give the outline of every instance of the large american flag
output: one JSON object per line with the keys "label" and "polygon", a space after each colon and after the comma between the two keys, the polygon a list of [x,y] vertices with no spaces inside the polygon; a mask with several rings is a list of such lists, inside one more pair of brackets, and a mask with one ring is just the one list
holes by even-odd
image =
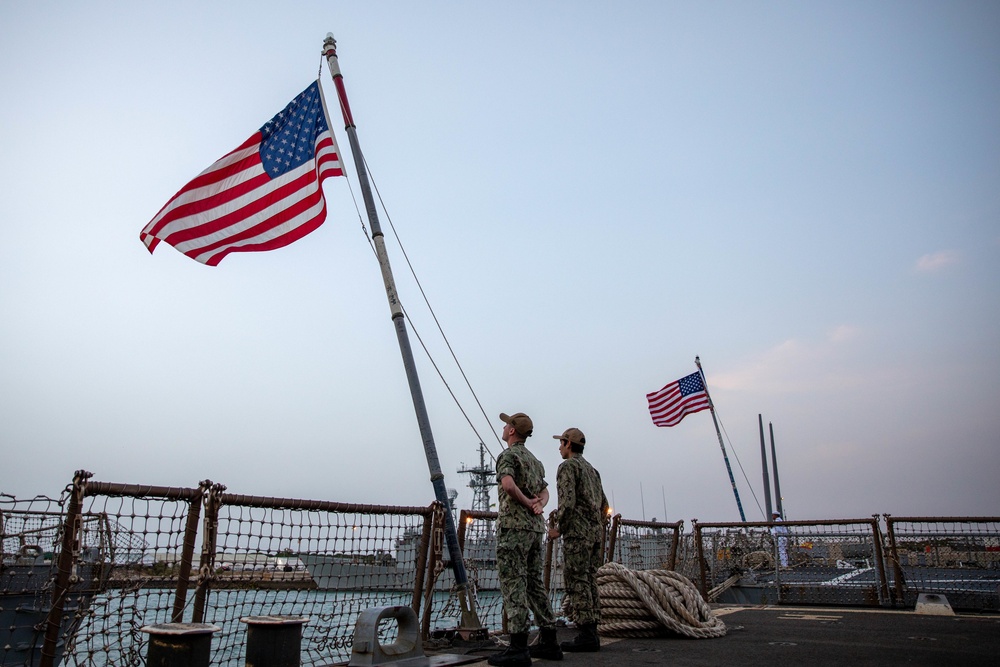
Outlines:
{"label": "large american flag", "polygon": [[164,241],[191,258],[214,267],[230,252],[266,251],[286,246],[318,228],[326,218],[326,204],[321,184],[326,177],[343,175],[343,166],[335,139],[331,131],[318,79],[241,145],[214,163],[181,189],[141,231],[140,238],[152,254],[160,241]]}
{"label": "large american flag", "polygon": [[678,424],[686,415],[701,411],[709,408],[708,396],[700,372],[695,372],[667,385],[659,391],[646,394],[653,423],[657,426],[668,427]]}

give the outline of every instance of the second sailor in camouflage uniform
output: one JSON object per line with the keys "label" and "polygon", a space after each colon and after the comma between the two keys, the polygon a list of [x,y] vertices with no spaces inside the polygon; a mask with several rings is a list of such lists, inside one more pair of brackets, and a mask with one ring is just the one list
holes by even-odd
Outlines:
{"label": "second sailor in camouflage uniform", "polygon": [[563,537],[564,575],[569,615],[581,631],[572,642],[563,642],[562,649],[572,651],[598,651],[600,646],[596,628],[600,618],[600,603],[595,574],[602,563],[603,530],[608,508],[599,473],[582,455],[587,440],[581,430],[569,427],[562,435],[552,436],[560,441],[560,454],[564,460],[557,471],[558,508],[552,515],[553,525],[549,532],[550,539]]}
{"label": "second sailor in camouflage uniform", "polygon": [[493,665],[531,665],[531,658],[527,644],[527,636],[530,628],[529,611],[533,612],[536,624],[551,638],[549,642],[555,651],[560,651],[555,641],[554,617],[542,581],[542,541],[545,528],[542,513],[549,496],[542,463],[527,449],[524,442],[534,429],[531,419],[522,412],[511,416],[500,414],[505,424],[502,437],[508,446],[496,460],[499,509],[497,536],[497,563],[501,591],[511,636],[510,648],[502,654],[491,657],[488,662]]}

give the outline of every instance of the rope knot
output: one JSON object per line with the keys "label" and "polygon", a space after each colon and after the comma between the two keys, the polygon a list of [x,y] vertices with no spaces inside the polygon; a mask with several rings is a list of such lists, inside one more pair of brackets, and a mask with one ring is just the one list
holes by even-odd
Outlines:
{"label": "rope knot", "polygon": [[659,637],[673,633],[693,638],[714,638],[726,635],[726,626],[720,618],[715,616],[692,582],[682,575],[670,570],[652,570],[634,571],[612,561],[598,569],[597,577],[601,606],[600,634],[608,636],[631,637]]}

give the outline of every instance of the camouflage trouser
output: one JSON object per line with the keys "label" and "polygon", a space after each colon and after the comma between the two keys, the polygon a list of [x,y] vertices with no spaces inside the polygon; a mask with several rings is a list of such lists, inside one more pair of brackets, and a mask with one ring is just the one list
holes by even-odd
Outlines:
{"label": "camouflage trouser", "polygon": [[596,574],[601,562],[601,539],[563,538],[564,584],[568,604],[564,605],[569,617],[578,624],[597,623],[600,619],[600,603],[596,578]]}
{"label": "camouflage trouser", "polygon": [[512,633],[528,632],[530,628],[528,610],[533,611],[536,624],[540,627],[553,627],[554,620],[547,594],[542,583],[542,533],[508,529],[500,529],[497,540],[497,561],[501,592],[508,622],[508,630]]}

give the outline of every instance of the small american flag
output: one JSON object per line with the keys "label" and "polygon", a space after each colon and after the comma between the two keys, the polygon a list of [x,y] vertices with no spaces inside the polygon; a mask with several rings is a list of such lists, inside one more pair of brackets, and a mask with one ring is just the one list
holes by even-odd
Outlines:
{"label": "small american flag", "polygon": [[182,188],[141,231],[140,238],[151,253],[162,240],[191,258],[214,267],[230,252],[266,251],[286,246],[318,228],[326,217],[326,204],[321,184],[326,177],[343,175],[343,166],[335,139],[331,130],[318,79],[240,146],[213,164]]}
{"label": "small american flag", "polygon": [[653,423],[657,426],[668,427],[678,424],[686,415],[698,412],[709,408],[709,399],[700,372],[695,372],[667,385],[659,391],[646,394]]}

